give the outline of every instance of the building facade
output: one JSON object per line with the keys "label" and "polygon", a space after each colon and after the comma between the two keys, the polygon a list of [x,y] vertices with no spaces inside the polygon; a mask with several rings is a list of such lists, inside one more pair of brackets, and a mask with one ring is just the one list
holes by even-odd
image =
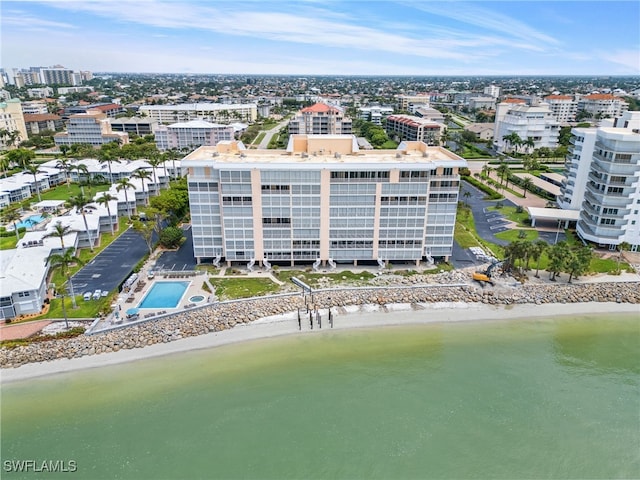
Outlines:
{"label": "building facade", "polygon": [[622,99],[611,94],[591,94],[578,99],[577,108],[579,112],[584,112],[585,117],[594,118],[614,118],[618,117],[628,110],[628,103]]}
{"label": "building facade", "polygon": [[355,137],[346,135],[291,135],[287,150],[244,150],[239,142],[222,142],[215,147],[201,147],[182,160],[182,168],[187,171],[195,258],[199,261],[214,259],[230,262],[254,262],[268,266],[272,262],[330,264],[341,262],[408,260],[418,262],[428,256],[448,258],[451,254],[460,180],[458,170],[467,165],[463,159],[445,149],[429,146],[422,142],[405,142],[395,151],[359,151]]}
{"label": "building facade", "polygon": [[402,140],[424,142],[429,145],[439,145],[442,134],[445,128],[443,124],[435,122],[431,120],[415,116],[405,115],[390,115],[387,119],[385,128],[388,134]]}
{"label": "building facade", "polygon": [[111,127],[114,132],[118,132],[133,133],[139,136],[154,134],[159,125],[156,121],[151,120],[147,118],[135,117],[123,117],[119,118],[111,118],[110,123]]}
{"label": "building facade", "polygon": [[368,121],[377,125],[382,125],[382,120],[393,113],[394,109],[392,107],[380,106],[371,106],[369,107],[363,107],[359,108],[359,115],[362,120]]}
{"label": "building facade", "polygon": [[545,103],[547,103],[553,115],[557,122],[564,124],[575,121],[577,112],[578,103],[571,95],[549,95],[544,98]]}
{"label": "building facade", "polygon": [[191,103],[187,104],[167,105],[141,105],[138,112],[161,124],[167,124],[197,120],[201,120],[216,123],[229,123],[237,121],[254,122],[257,118],[257,104],[227,104],[205,103]]}
{"label": "building facade", "polygon": [[63,122],[60,116],[53,114],[43,113],[45,114],[25,114],[24,119],[28,135],[39,134],[45,131],[49,131],[54,132],[63,128]]}
{"label": "building facade", "polygon": [[13,142],[10,136],[0,136],[0,149],[5,149],[14,147],[23,141],[27,140],[28,137],[20,100],[18,99],[10,99],[0,103],[0,130],[4,130],[14,137]]}
{"label": "building facade", "polygon": [[194,149],[200,146],[206,145],[213,146],[222,141],[229,141],[234,139],[234,127],[230,125],[215,124],[199,120],[188,122],[172,124],[168,126],[159,126],[155,132],[155,139],[157,148],[162,151],[173,149],[191,148]]}
{"label": "building facade", "polygon": [[[558,147],[558,141],[560,125],[555,119],[547,104],[543,103],[536,105],[528,105],[520,103],[503,103],[498,104],[496,111],[494,138],[494,146],[499,153],[519,151],[525,152],[544,147],[553,148]],[[514,145],[504,138],[515,132],[523,142],[530,138],[534,141],[534,146]]]}
{"label": "building facade", "polygon": [[574,128],[571,148],[567,161],[567,183],[562,185],[559,205],[564,208],[580,206],[580,217],[576,229],[579,236],[585,240],[612,249],[624,242],[628,243],[633,251],[640,249],[640,112],[627,111],[622,117],[605,122],[601,127],[589,129]]}
{"label": "building facade", "polygon": [[91,110],[86,113],[72,114],[67,123],[67,131],[55,134],[54,141],[57,146],[79,144],[88,144],[98,148],[103,144],[116,141],[122,144],[129,143],[129,138],[127,133],[119,132],[113,132],[106,114],[99,111],[93,111]]}
{"label": "building facade", "polygon": [[344,112],[341,108],[321,103],[317,103],[309,107],[303,108],[289,123],[288,129],[290,134],[338,135],[343,134],[351,134],[352,130],[352,120],[344,116]]}

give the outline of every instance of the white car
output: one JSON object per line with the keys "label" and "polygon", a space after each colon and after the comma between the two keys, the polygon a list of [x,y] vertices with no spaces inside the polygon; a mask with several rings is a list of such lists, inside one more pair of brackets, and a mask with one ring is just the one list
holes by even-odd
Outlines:
{"label": "white car", "polygon": [[96,300],[100,299],[102,293],[100,289],[96,289],[93,293],[92,299]]}
{"label": "white car", "polygon": [[92,292],[85,292],[83,295],[83,300],[86,301],[87,301],[91,300],[92,296]]}

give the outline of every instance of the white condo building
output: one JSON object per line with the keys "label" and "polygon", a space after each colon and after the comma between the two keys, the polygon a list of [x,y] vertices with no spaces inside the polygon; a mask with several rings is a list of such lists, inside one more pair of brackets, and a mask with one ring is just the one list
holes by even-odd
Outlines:
{"label": "white condo building", "polygon": [[583,97],[578,100],[577,107],[578,111],[584,112],[592,118],[615,118],[620,116],[624,112],[628,110],[628,103],[621,98],[610,94],[592,94]]}
{"label": "white condo building", "polygon": [[199,120],[188,122],[176,123],[166,126],[158,126],[155,132],[155,139],[157,148],[162,151],[171,149],[194,148],[205,145],[213,146],[222,141],[234,140],[234,127],[230,125],[215,124]]}
{"label": "white condo building", "polygon": [[88,144],[97,147],[110,142],[119,142],[123,144],[129,143],[129,137],[127,133],[113,131],[106,114],[96,110],[90,110],[85,113],[80,113],[71,115],[67,124],[67,131],[55,134],[54,139],[56,146],[79,144]]}
{"label": "white condo building", "polygon": [[549,95],[544,98],[545,103],[547,103],[554,117],[559,123],[564,124],[575,121],[578,103],[571,95]]}
{"label": "white condo building", "polygon": [[395,150],[360,150],[353,135],[291,135],[287,150],[244,150],[240,142],[222,142],[215,147],[203,146],[184,158],[181,166],[187,172],[192,224],[194,255],[198,261],[253,262],[268,266],[270,262],[327,264],[364,261],[381,263],[390,260],[418,261],[430,256],[447,258],[451,255],[460,177],[459,168],[466,166],[466,161],[446,149],[428,146],[422,142],[404,142]]}
{"label": "white condo building", "polygon": [[[533,150],[543,147],[554,148],[558,147],[558,139],[560,126],[546,103],[541,103],[537,105],[527,105],[523,103],[513,103],[501,102],[496,108],[495,128],[493,141],[497,151],[502,153],[515,151],[516,147],[503,139],[514,131],[525,142],[530,136],[534,142]],[[519,147],[521,153],[527,151],[527,147]]]}
{"label": "white condo building", "polygon": [[161,124],[168,124],[198,120],[217,123],[230,123],[239,121],[252,122],[257,119],[257,104],[229,104],[207,103],[187,103],[189,104],[165,105],[144,105],[139,108],[139,113],[145,115]]}
{"label": "white condo building", "polygon": [[573,128],[572,145],[566,162],[567,178],[561,189],[558,203],[561,208],[580,209],[580,218],[577,224],[577,233],[582,239],[613,249],[623,242],[629,243],[633,251],[637,251],[640,246],[640,112],[627,111],[622,117],[604,122],[603,126],[596,128]]}

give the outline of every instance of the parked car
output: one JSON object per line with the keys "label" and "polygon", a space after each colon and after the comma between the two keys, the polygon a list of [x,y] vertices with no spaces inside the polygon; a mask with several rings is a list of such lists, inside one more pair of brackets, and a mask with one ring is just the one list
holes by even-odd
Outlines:
{"label": "parked car", "polygon": [[92,296],[92,292],[88,291],[90,292],[85,292],[83,295],[83,299],[84,301],[88,301],[91,300]]}
{"label": "parked car", "polygon": [[93,293],[92,299],[96,300],[100,299],[102,293],[100,289],[96,289]]}

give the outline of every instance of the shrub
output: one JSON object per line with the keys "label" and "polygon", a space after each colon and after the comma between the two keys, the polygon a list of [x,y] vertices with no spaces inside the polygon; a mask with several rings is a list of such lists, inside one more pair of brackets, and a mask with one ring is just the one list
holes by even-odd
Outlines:
{"label": "shrub", "polygon": [[169,226],[164,229],[160,232],[159,241],[161,245],[167,248],[175,248],[179,246],[184,236],[183,232],[180,228],[173,226]]}

